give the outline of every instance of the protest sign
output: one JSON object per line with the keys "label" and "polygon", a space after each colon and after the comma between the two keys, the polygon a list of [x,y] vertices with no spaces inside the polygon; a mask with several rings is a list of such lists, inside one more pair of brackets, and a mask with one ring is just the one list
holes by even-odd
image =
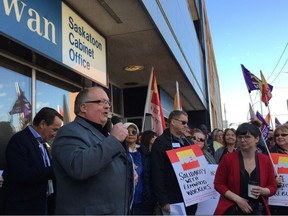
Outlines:
{"label": "protest sign", "polygon": [[216,194],[215,193],[212,179],[208,167],[208,163],[205,158],[202,151],[198,145],[192,145],[167,151],[166,152],[171,162],[178,181],[179,187],[180,187],[184,202],[186,207],[205,200],[209,199]]}
{"label": "protest sign", "polygon": [[271,153],[271,155],[275,168],[277,171],[278,175],[283,176],[283,179],[284,181],[281,187],[278,188],[275,195],[270,197],[269,197],[268,201],[269,205],[284,206],[288,206],[288,198],[287,200],[288,194],[288,155],[285,154]]}
{"label": "protest sign", "polygon": [[[220,196],[220,194],[216,191],[215,190],[215,195],[211,197],[212,198],[206,200],[199,203],[198,202],[197,210],[195,214],[196,215],[213,215],[216,208],[217,207]],[[218,168],[218,165],[214,164],[208,164],[208,169],[209,167],[211,178],[212,176],[212,180],[214,183],[214,180],[217,168]],[[213,187],[214,189],[214,184]]]}

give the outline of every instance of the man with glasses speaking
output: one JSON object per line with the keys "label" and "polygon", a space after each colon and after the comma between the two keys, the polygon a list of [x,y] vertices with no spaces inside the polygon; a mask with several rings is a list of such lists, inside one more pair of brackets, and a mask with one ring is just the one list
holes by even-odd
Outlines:
{"label": "man with glasses speaking", "polygon": [[[151,154],[151,160],[152,182],[153,190],[160,206],[164,213],[170,213],[170,204],[184,202],[182,196],[180,188],[178,184],[177,178],[175,174],[171,163],[165,151],[186,146],[192,144],[187,142],[185,135],[184,135],[188,128],[188,116],[186,112],[178,110],[175,110],[170,113],[168,121],[169,127],[164,130],[163,134],[156,139],[152,147]],[[187,215],[195,215],[197,208],[197,204],[185,207]]]}
{"label": "man with glasses speaking", "polygon": [[74,121],[62,127],[55,139],[52,150],[53,162],[57,185],[56,192],[56,209],[55,214],[63,214],[67,215],[71,214],[86,215],[127,215],[130,209],[133,192],[133,168],[131,160],[127,156],[122,143],[128,135],[128,131],[122,123],[115,124],[109,133],[106,125],[110,108],[110,101],[105,91],[100,87],[91,87],[80,92],[76,97],[74,110],[76,117]]}

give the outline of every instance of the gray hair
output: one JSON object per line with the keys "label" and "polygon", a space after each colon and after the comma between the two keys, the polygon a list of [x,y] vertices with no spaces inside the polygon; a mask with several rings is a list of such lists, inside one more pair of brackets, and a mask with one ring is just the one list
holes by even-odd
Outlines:
{"label": "gray hair", "polygon": [[175,110],[171,112],[168,119],[168,123],[170,124],[172,119],[179,119],[181,115],[184,115],[188,117],[188,115],[185,111],[179,110]]}

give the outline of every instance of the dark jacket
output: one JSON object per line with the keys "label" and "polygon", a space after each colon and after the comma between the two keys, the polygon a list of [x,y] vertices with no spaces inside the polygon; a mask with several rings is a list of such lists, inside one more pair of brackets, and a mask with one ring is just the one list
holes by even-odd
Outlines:
{"label": "dark jacket", "polygon": [[141,153],[143,169],[143,185],[142,204],[142,210],[143,210],[142,214],[145,215],[149,215],[153,214],[154,209],[156,205],[156,200],[154,195],[152,192],[151,172],[151,166],[150,153],[148,149],[145,146],[141,145],[139,149],[140,153]]}
{"label": "dark jacket", "polygon": [[35,138],[27,126],[25,129],[12,136],[6,148],[6,155],[7,167],[4,171],[4,182],[3,187],[5,195],[5,214],[29,214],[27,215],[36,214],[41,215],[45,214],[47,202],[47,194],[46,196],[48,179],[52,179],[54,175],[51,167],[45,167],[38,141]]}
{"label": "dark jacket", "polygon": [[151,154],[151,160],[152,182],[153,190],[158,201],[161,207],[162,206],[168,203],[174,203],[183,202],[183,200],[180,188],[178,184],[177,178],[174,171],[171,163],[166,152],[168,150],[173,150],[172,143],[179,143],[179,141],[170,133],[169,128],[164,130],[163,134],[156,139],[152,147]]}

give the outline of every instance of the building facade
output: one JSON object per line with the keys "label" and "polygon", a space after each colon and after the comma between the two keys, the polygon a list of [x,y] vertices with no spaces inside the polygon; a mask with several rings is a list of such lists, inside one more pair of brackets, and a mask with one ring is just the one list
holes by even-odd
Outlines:
{"label": "building facade", "polygon": [[1,19],[0,52],[0,153],[0,170],[4,167],[4,151],[7,143],[12,134],[22,129],[35,115],[45,105],[56,109],[64,115],[65,123],[74,119],[73,106],[75,95],[83,88],[98,85],[105,87],[109,92],[112,103],[111,115],[117,115],[125,121],[135,122],[141,129],[149,79],[152,67],[156,74],[162,108],[166,119],[173,108],[173,99],[178,81],[183,108],[189,115],[189,121],[190,127],[197,127],[204,123],[211,129],[218,127],[222,128],[222,115],[219,82],[213,48],[204,1],[198,0],[169,1],[165,0],[87,0],[83,1],[73,0],[44,0],[40,1],[32,0],[2,0],[0,4]]}

